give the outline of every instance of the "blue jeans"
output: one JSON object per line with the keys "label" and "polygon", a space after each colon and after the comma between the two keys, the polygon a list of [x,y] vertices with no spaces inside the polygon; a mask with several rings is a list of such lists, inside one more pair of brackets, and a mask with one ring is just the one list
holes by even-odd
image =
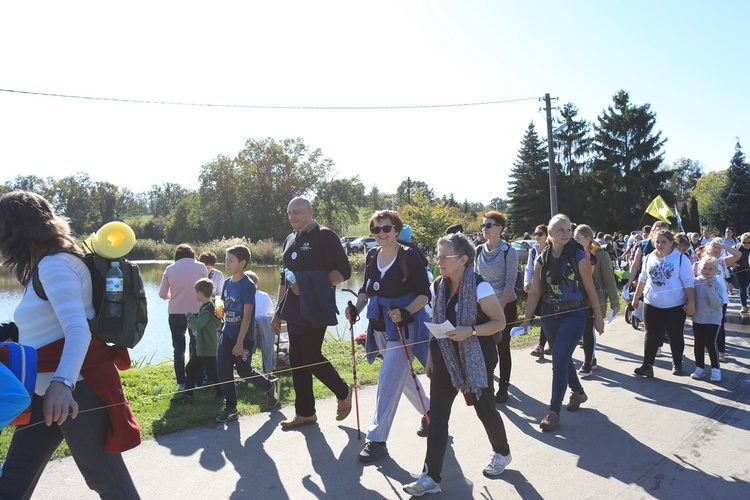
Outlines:
{"label": "blue jeans", "polygon": [[185,351],[186,347],[185,332],[189,331],[189,355],[192,357],[197,355],[196,343],[191,331],[188,328],[187,319],[185,314],[169,314],[169,319],[168,321],[172,337],[174,369],[178,385],[185,385],[186,380],[185,369]]}
{"label": "blue jeans", "polygon": [[556,412],[560,411],[565,394],[566,387],[570,387],[572,391],[583,392],[582,386],[578,378],[572,358],[573,353],[582,337],[586,322],[587,309],[583,308],[555,312],[543,306],[541,320],[547,339],[552,349],[553,373],[551,402],[549,409]]}

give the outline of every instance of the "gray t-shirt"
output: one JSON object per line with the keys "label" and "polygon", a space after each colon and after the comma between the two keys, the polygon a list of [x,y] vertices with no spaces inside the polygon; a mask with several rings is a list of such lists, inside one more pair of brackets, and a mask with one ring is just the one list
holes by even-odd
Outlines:
{"label": "gray t-shirt", "polygon": [[487,242],[477,247],[477,254],[475,260],[475,270],[484,277],[492,286],[498,299],[501,300],[505,291],[511,291],[509,302],[516,300],[517,296],[514,288],[518,271],[518,255],[515,249],[507,242],[502,241],[499,245],[491,251],[487,249]]}

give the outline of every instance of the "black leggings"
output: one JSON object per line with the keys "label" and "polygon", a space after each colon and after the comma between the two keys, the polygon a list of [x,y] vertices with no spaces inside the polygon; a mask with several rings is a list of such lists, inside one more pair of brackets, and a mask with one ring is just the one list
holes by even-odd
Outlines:
{"label": "black leggings", "polygon": [[711,366],[713,368],[720,368],[717,343],[717,338],[720,325],[712,324],[705,324],[693,323],[694,347],[695,365],[699,368],[704,368],[705,364],[704,348],[708,350]]}
{"label": "black leggings", "polygon": [[725,341],[726,337],[725,326],[725,321],[727,308],[727,304],[724,304],[722,310],[722,317],[720,326],[717,337],[717,345],[719,353],[725,353]]}
{"label": "black leggings", "polygon": [[681,367],[684,348],[684,339],[683,334],[686,315],[682,305],[670,308],[660,308],[644,303],[644,321],[646,329],[646,334],[644,344],[644,363],[650,365],[654,364],[657,350],[664,337],[665,331],[670,340],[670,347],[674,365]]}
{"label": "black leggings", "polygon": [[510,384],[510,380],[512,364],[510,345],[510,331],[516,324],[518,316],[517,307],[517,299],[506,304],[504,311],[506,322],[506,326],[504,330],[500,341],[497,345],[498,358],[499,362],[499,386]]}
{"label": "black leggings", "polygon": [[590,308],[587,312],[586,322],[583,335],[584,363],[593,363],[595,358],[596,338],[596,333],[594,332],[592,311]]}

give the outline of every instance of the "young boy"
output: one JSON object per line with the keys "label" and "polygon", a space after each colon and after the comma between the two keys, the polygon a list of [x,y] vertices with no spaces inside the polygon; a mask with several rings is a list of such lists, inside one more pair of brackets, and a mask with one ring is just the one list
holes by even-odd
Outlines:
{"label": "young boy", "polygon": [[274,351],[275,343],[275,336],[271,329],[271,319],[275,311],[275,307],[272,300],[268,294],[258,289],[259,281],[258,275],[252,271],[247,271],[245,274],[252,280],[256,287],[255,304],[255,332],[256,342],[253,350],[251,356],[253,355],[256,348],[260,347],[262,355],[262,367],[264,373],[269,374],[275,369],[275,355]]}
{"label": "young boy", "polygon": [[[216,315],[215,306],[210,300],[213,292],[214,284],[209,278],[201,278],[195,283],[194,287],[196,298],[201,305],[198,313],[186,313],[188,325],[196,339],[197,356],[191,357],[186,367],[186,392],[182,393],[172,400],[189,404],[193,402],[193,391],[196,381],[196,377],[204,368],[210,384],[216,384],[218,380],[216,354],[218,342],[218,332],[223,322]],[[223,393],[219,387],[215,386],[218,395],[223,397]]]}
{"label": "young boy", "polygon": [[225,409],[215,420],[219,423],[238,418],[236,389],[233,380],[233,369],[235,366],[241,378],[251,381],[255,387],[264,391],[271,409],[279,403],[278,379],[270,380],[252,368],[249,354],[253,351],[254,337],[254,312],[256,287],[244,273],[245,268],[250,261],[250,251],[245,245],[237,245],[226,250],[226,270],[229,277],[225,281],[222,297],[225,309],[224,326],[219,341],[217,355],[219,378],[225,399]]}

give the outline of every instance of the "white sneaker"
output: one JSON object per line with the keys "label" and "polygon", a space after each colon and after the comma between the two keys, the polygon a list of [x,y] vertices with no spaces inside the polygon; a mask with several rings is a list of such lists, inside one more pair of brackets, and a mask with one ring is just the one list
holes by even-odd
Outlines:
{"label": "white sneaker", "polygon": [[702,368],[696,368],[694,372],[691,374],[691,378],[695,380],[699,380],[705,377],[705,370]]}
{"label": "white sneaker", "polygon": [[440,485],[425,473],[417,477],[417,481],[403,486],[403,491],[410,495],[417,497],[423,496],[425,494],[433,494],[441,492]]}
{"label": "white sneaker", "polygon": [[492,476],[496,476],[501,474],[511,462],[512,458],[510,452],[508,455],[504,456],[499,453],[493,453],[490,462],[484,467],[483,472],[485,475]]}
{"label": "white sneaker", "polygon": [[661,347],[658,347],[657,349],[656,356],[658,357],[662,355],[662,351]]}
{"label": "white sneaker", "polygon": [[715,382],[720,382],[721,380],[721,370],[718,368],[713,368],[711,371],[710,381]]}

